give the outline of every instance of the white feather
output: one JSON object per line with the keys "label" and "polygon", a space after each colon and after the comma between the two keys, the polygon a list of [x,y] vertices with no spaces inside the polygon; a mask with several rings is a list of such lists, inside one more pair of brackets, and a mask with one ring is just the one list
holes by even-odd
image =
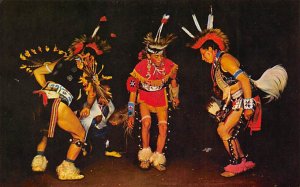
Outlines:
{"label": "white feather", "polygon": [[195,36],[188,30],[183,26],[181,28],[186,34],[192,38],[195,38]]}
{"label": "white feather", "polygon": [[159,41],[159,37],[162,30],[163,24],[161,24],[158,30],[154,41],[156,42]]}
{"label": "white feather", "polygon": [[280,65],[276,65],[276,66],[266,70],[261,77],[257,80],[252,80],[256,86],[258,88],[264,92],[268,95],[264,97],[268,99],[268,102],[278,99],[286,86],[288,78],[288,75],[285,69],[285,68]]}
{"label": "white feather", "polygon": [[207,25],[207,29],[212,29],[213,28],[213,24],[214,16],[211,14],[209,14],[208,17]]}
{"label": "white feather", "polygon": [[170,15],[168,15],[164,14],[163,17],[163,19],[169,19]]}
{"label": "white feather", "polygon": [[212,114],[212,115],[216,115],[217,112],[220,111],[221,108],[220,107],[216,102],[211,102],[208,106],[207,108],[208,112]]}
{"label": "white feather", "polygon": [[202,32],[202,30],[199,23],[195,14],[192,14],[192,17],[196,27],[199,32]]}
{"label": "white feather", "polygon": [[100,26],[97,26],[94,31],[92,35],[92,39],[93,38],[95,37],[97,33],[100,28]]}
{"label": "white feather", "polygon": [[[157,42],[159,42],[161,33],[164,23],[161,23],[161,24],[158,30],[154,41]],[[168,20],[170,17],[170,15],[168,15],[164,14],[162,20],[164,19]]]}

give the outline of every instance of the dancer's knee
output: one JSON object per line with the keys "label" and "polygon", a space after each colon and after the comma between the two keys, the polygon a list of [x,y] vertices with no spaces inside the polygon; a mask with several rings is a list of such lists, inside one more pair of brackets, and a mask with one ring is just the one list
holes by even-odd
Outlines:
{"label": "dancer's knee", "polygon": [[159,122],[158,125],[159,131],[159,135],[163,136],[164,137],[168,136],[167,135],[167,123],[165,122]]}
{"label": "dancer's knee", "polygon": [[80,141],[84,141],[85,139],[86,133],[84,129],[82,128],[83,129],[79,129],[76,131],[71,133],[72,137],[75,139],[79,139]]}
{"label": "dancer's knee", "polygon": [[230,138],[231,134],[230,136],[229,129],[223,124],[225,123],[220,123],[217,129],[217,132],[220,137],[222,140],[226,140],[226,139]]}
{"label": "dancer's knee", "polygon": [[151,122],[150,118],[146,118],[148,119],[144,119],[142,122],[142,126],[143,130],[149,130],[151,126]]}

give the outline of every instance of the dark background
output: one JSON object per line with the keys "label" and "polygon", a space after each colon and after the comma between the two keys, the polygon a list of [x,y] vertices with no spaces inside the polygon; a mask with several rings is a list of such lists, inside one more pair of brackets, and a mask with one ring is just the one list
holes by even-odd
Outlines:
{"label": "dark background", "polygon": [[210,5],[213,5],[215,19],[214,28],[221,28],[228,36],[230,40],[230,52],[239,59],[244,66],[244,70],[252,75],[252,79],[258,79],[265,70],[277,64],[282,64],[287,70],[289,77],[288,84],[280,100],[263,106],[263,120],[262,131],[254,134],[249,145],[250,151],[256,162],[261,165],[269,166],[271,170],[279,172],[287,183],[299,183],[299,147],[299,103],[299,29],[300,23],[299,16],[299,1],[275,0],[264,1],[260,0],[243,1],[231,0],[200,1],[194,0],[162,1],[113,0],[105,1],[2,1],[0,5],[0,61],[1,65],[0,78],[1,87],[0,96],[1,100],[0,117],[0,165],[1,181],[6,181],[12,178],[19,179],[30,174],[30,163],[35,153],[36,139],[34,135],[35,129],[32,113],[32,90],[38,88],[34,79],[18,69],[21,63],[18,55],[26,49],[35,48],[47,45],[52,47],[56,44],[60,49],[66,50],[75,37],[85,34],[90,35],[96,26],[99,18],[104,15],[109,19],[102,31],[107,34],[111,32],[116,33],[118,37],[110,41],[113,48],[111,52],[102,56],[99,60],[105,64],[105,73],[114,76],[110,83],[114,97],[114,102],[117,107],[125,105],[128,99],[125,82],[129,74],[137,62],[137,53],[143,49],[143,37],[150,31],[156,33],[163,13],[167,13],[171,15],[169,22],[163,29],[162,35],[173,32],[179,37],[168,47],[167,56],[179,65],[180,93],[181,103],[171,135],[172,154],[174,158],[179,157],[189,159],[189,155],[196,154],[205,147],[212,147],[219,150],[223,149],[215,131],[216,126],[208,116],[204,107],[211,94],[210,65],[201,62],[199,52],[184,46],[191,40],[180,30],[179,23],[185,26],[193,33],[197,33],[191,17],[191,8],[195,12],[202,27],[205,28]]}

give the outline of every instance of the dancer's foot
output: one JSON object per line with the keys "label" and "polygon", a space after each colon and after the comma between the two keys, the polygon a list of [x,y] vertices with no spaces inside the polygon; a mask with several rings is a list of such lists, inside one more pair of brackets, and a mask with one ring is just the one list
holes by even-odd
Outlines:
{"label": "dancer's foot", "polygon": [[248,170],[252,169],[257,165],[252,161],[247,161],[246,158],[243,158],[242,161],[247,169]]}
{"label": "dancer's foot", "polygon": [[37,155],[33,158],[32,163],[32,171],[37,172],[44,172],[46,169],[48,161],[45,156],[41,155]]}
{"label": "dancer's foot", "polygon": [[225,171],[222,174],[221,172],[221,176],[226,177],[232,177],[238,174],[246,171],[247,169],[245,165],[245,162],[241,162],[241,163],[235,165],[231,164],[230,164],[225,167],[224,168]]}
{"label": "dancer's foot", "polygon": [[84,175],[81,175],[79,169],[75,167],[74,163],[70,162],[64,160],[56,169],[57,174],[59,179],[62,180],[79,180],[84,178]]}
{"label": "dancer's foot", "polygon": [[153,164],[154,169],[155,168],[159,171],[165,171],[166,170],[166,166],[162,164],[161,164],[154,166]]}
{"label": "dancer's foot", "polygon": [[150,158],[150,161],[153,167],[154,167],[159,171],[165,171],[166,169],[165,165],[166,163],[166,158],[164,154],[158,152],[154,152]]}
{"label": "dancer's foot", "polygon": [[148,161],[141,161],[140,164],[140,168],[146,170],[147,168],[148,170],[150,166],[150,162]]}

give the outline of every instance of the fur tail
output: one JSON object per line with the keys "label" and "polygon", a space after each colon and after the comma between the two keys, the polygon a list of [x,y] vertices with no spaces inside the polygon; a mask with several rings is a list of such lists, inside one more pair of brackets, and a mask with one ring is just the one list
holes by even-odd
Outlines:
{"label": "fur tail", "polygon": [[277,100],[280,96],[286,86],[288,78],[288,75],[285,69],[285,68],[280,65],[277,65],[273,67],[266,70],[261,77],[257,80],[252,80],[257,88],[261,90],[267,94],[264,98],[268,99],[267,103],[272,102],[270,101]]}

